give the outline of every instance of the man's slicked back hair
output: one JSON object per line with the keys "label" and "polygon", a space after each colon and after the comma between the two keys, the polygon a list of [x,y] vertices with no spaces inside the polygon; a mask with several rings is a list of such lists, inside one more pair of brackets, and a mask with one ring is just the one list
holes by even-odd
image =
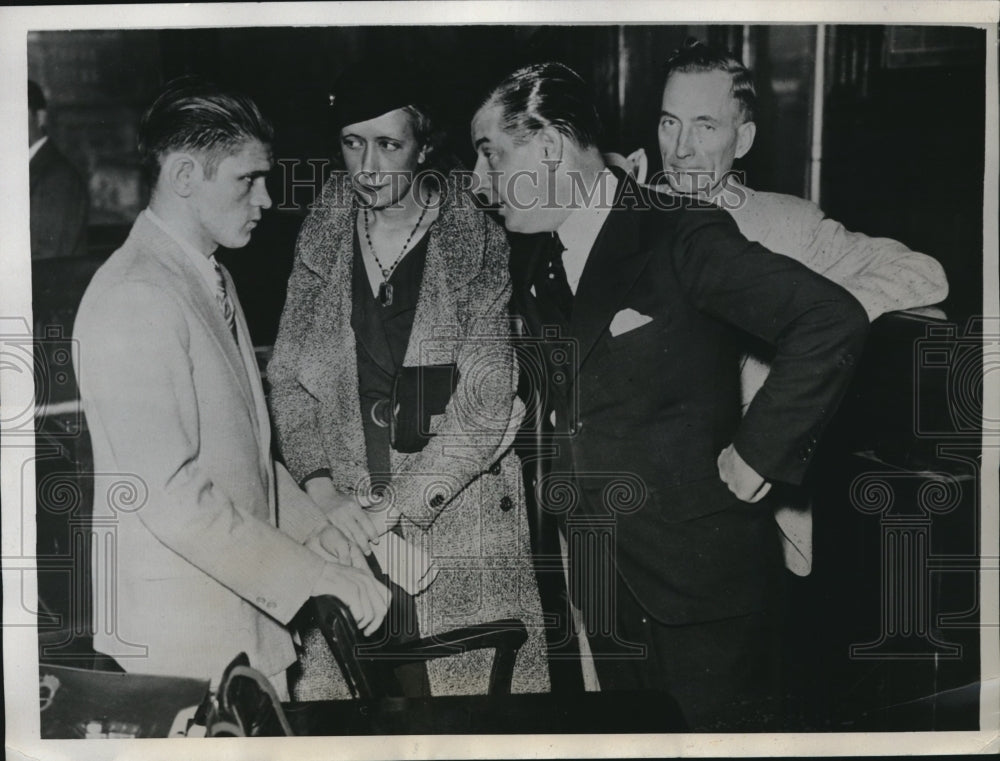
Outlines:
{"label": "man's slicked back hair", "polygon": [[236,154],[247,141],[256,140],[269,145],[273,140],[273,127],[251,99],[241,94],[226,91],[198,77],[181,77],[166,84],[163,89],[141,118],[138,133],[138,148],[143,167],[151,184],[155,186],[163,157],[172,151],[187,151],[199,155],[207,178],[212,178],[219,163],[228,156]]}
{"label": "man's slicked back hair", "polygon": [[590,86],[574,71],[558,61],[524,66],[508,76],[489,93],[480,108],[499,106],[501,114],[501,127],[516,143],[523,144],[541,129],[550,126],[573,140],[582,148],[597,146],[601,131],[601,124]]}
{"label": "man's slicked back hair", "polygon": [[728,51],[709,46],[693,38],[689,38],[682,47],[674,51],[664,65],[663,87],[665,88],[670,76],[676,73],[686,73],[719,71],[729,74],[732,80],[732,95],[739,105],[744,122],[754,121],[757,102],[756,91],[752,74],[737,57]]}

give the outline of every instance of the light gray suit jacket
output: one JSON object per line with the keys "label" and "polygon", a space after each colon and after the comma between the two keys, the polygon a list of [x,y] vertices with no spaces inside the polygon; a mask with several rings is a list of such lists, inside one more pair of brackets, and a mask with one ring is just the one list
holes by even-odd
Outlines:
{"label": "light gray suit jacket", "polygon": [[302,493],[283,467],[274,467],[267,410],[246,324],[231,281],[227,284],[236,306],[239,348],[232,338],[211,288],[181,248],[142,213],[124,245],[98,270],[83,299],[73,333],[80,346],[77,376],[95,454],[95,648],[117,658],[128,671],[218,678],[229,660],[244,650],[253,666],[271,677],[296,660],[291,638],[284,625],[301,607],[324,566],[321,558],[300,544],[326,521],[316,506]]}

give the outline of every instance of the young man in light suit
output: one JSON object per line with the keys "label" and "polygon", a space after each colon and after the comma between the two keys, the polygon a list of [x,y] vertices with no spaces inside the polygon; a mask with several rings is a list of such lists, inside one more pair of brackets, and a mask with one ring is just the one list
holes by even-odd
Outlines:
{"label": "young man in light suit", "polygon": [[[774,481],[801,482],[821,431],[848,385],[868,327],[864,310],[847,292],[794,261],[745,240],[728,214],[711,207],[646,191],[623,172],[608,170],[597,146],[600,123],[588,85],[563,64],[549,63],[520,68],[495,87],[472,120],[472,138],[478,153],[476,171],[510,232],[521,233],[512,244],[513,305],[535,343],[544,378],[542,418],[552,422],[553,462],[536,493],[566,513],[573,595],[596,641],[595,662],[602,690],[661,689],[673,694],[693,730],[725,730],[766,727],[777,696],[776,595],[782,559],[770,509],[759,503]],[[738,356],[732,325],[777,345],[777,356],[767,383],[741,421]]]}
{"label": "young man in light suit", "polygon": [[[231,279],[213,257],[217,247],[239,248],[247,244],[263,210],[272,205],[264,183],[271,166],[272,129],[251,100],[194,80],[179,80],[168,85],[143,116],[139,130],[140,153],[152,178],[150,206],[138,217],[126,242],[96,273],[81,303],[73,333],[80,346],[77,376],[95,454],[94,524],[113,545],[95,569],[95,649],[117,658],[127,671],[218,679],[228,662],[243,650],[286,698],[285,669],[296,659],[287,623],[310,596],[331,594],[343,599],[367,634],[377,628],[386,611],[388,591],[374,579],[347,542],[271,455],[271,430],[251,340]],[[131,488],[130,504],[121,504],[122,483]]]}

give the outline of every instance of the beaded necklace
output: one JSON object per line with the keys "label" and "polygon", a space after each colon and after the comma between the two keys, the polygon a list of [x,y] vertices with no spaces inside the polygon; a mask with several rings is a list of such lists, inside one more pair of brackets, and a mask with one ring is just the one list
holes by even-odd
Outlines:
{"label": "beaded necklace", "polygon": [[427,212],[429,204],[425,204],[416,224],[406,240],[399,254],[389,267],[384,266],[380,259],[370,236],[369,226],[368,209],[363,209],[363,217],[365,237],[369,248],[381,272],[383,280],[378,289],[378,300],[382,307],[389,307],[393,302],[393,287],[388,281],[395,269],[406,252],[413,237],[419,228]]}

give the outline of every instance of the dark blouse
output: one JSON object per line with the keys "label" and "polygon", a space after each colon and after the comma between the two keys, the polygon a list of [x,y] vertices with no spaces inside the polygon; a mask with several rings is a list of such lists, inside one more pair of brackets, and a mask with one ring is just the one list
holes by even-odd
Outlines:
{"label": "dark blouse", "polygon": [[[382,306],[372,292],[362,257],[359,239],[355,230],[353,242],[352,304],[351,325],[355,335],[359,391],[368,467],[374,486],[387,483],[391,477],[389,428],[378,425],[372,417],[372,406],[382,399],[381,418],[386,420],[394,377],[404,361],[414,320],[425,264],[428,237],[426,233],[406,255],[389,277],[389,282],[393,287],[393,298],[390,306]],[[396,585],[370,560],[376,578],[389,585],[393,595],[387,618],[376,638],[384,632],[401,642],[419,638],[417,612],[413,598]],[[401,665],[394,670],[400,694],[409,697],[430,696],[430,688],[425,663]]]}
{"label": "dark blouse", "polygon": [[[353,244],[352,311],[351,324],[355,335],[359,386],[368,465],[374,485],[387,482],[391,471],[389,427],[380,427],[373,419],[372,406],[380,400],[389,400],[396,373],[403,364],[414,320],[425,265],[428,237],[426,233],[404,257],[388,279],[393,288],[393,298],[390,306],[382,306],[372,292],[362,256],[359,238],[355,230]],[[382,403],[379,410],[383,421],[388,415],[388,404]]]}

